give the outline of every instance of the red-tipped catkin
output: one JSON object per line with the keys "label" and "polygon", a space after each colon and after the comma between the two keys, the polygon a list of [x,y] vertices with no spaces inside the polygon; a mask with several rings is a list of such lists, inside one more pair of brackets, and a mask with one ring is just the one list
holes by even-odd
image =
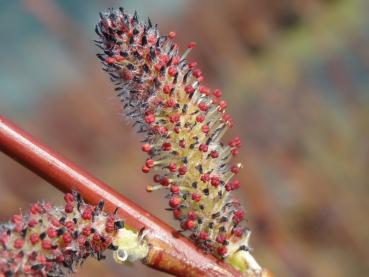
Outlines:
{"label": "red-tipped catkin", "polygon": [[88,205],[81,199],[77,193],[67,193],[64,198],[66,202],[65,207],[57,207],[45,202],[33,203],[29,213],[22,215],[14,215],[9,222],[0,225],[0,272],[5,276],[31,275],[36,276],[62,276],[66,273],[75,271],[84,261],[87,257],[92,256],[99,260],[104,258],[103,252],[107,249],[117,249],[113,242],[120,229],[124,227],[123,221],[114,214],[109,214],[102,211],[104,203],[100,202],[97,206]]}
{"label": "red-tipped catkin", "polygon": [[189,233],[189,237],[205,250],[223,258],[242,250],[248,250],[247,228],[243,227],[244,214],[239,203],[232,198],[231,192],[238,188],[238,182],[234,183],[230,179],[239,172],[240,165],[235,166],[230,164],[232,157],[237,154],[241,144],[239,137],[224,145],[221,140],[226,130],[233,125],[232,118],[226,112],[227,103],[219,98],[223,95],[219,89],[213,91],[200,83],[205,79],[195,62],[187,63],[186,56],[196,44],[191,42],[181,56],[179,52],[179,47],[174,41],[175,33],[171,32],[167,35],[160,35],[158,29],[150,21],[144,22],[139,19],[136,13],[132,16],[121,9],[111,10],[100,14],[100,20],[96,27],[96,32],[99,37],[97,44],[103,51],[96,56],[102,61],[104,68],[116,85],[116,90],[123,104],[126,115],[133,120],[139,132],[145,135],[142,149],[149,157],[141,170],[146,173],[155,172],[154,181],[158,184],[148,186],[147,190],[151,191],[162,188],[168,191],[169,206],[175,218],[179,220],[182,230]]}

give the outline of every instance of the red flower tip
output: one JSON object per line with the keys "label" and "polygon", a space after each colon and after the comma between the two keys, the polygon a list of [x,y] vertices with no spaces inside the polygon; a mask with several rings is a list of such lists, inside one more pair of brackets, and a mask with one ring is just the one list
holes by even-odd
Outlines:
{"label": "red flower tip", "polygon": [[196,48],[196,42],[190,42],[188,46],[188,48],[193,49],[195,46]]}
{"label": "red flower tip", "polygon": [[181,199],[177,197],[174,197],[170,199],[169,204],[172,208],[176,208],[180,205],[181,201]]}
{"label": "red flower tip", "polygon": [[169,32],[168,36],[170,39],[174,39],[176,35],[177,34],[173,31]]}

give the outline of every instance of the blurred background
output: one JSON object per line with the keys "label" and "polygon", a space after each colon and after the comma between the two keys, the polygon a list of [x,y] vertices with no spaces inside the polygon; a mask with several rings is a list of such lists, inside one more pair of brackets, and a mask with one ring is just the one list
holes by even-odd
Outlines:
{"label": "blurred background", "polygon": [[[185,47],[189,41],[197,41],[197,46],[190,59],[197,60],[205,75],[207,86],[221,88],[236,124],[228,136],[240,135],[244,146],[238,159],[246,165],[240,176],[243,185],[238,195],[246,207],[250,226],[253,231],[252,244],[256,258],[278,276],[369,276],[369,77],[369,2],[365,0],[157,0],[84,1],[64,0],[0,0],[0,112],[46,144],[86,169],[167,222],[172,223],[161,193],[146,194],[145,187],[152,179],[140,172],[145,156],[140,150],[138,137],[122,116],[120,105],[113,95],[113,88],[95,56],[96,48],[91,41],[96,38],[93,30],[100,10],[110,7],[123,6],[129,10],[137,10],[142,17],[148,16],[159,25],[162,33],[177,31],[177,41]],[[16,211],[27,209],[30,202],[43,199],[62,204],[62,194],[48,184],[5,156],[0,154],[0,217],[3,221]],[[89,260],[76,276],[167,276],[141,265],[121,266],[109,259],[107,264]]]}

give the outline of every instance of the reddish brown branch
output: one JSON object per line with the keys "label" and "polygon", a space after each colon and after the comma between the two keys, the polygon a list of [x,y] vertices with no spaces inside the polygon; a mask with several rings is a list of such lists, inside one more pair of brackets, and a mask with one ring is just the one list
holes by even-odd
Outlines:
{"label": "reddish brown branch", "polygon": [[106,203],[106,207],[109,211],[113,211],[117,207],[119,207],[119,213],[125,220],[128,225],[138,230],[144,227],[149,231],[147,235],[148,241],[152,246],[149,254],[146,260],[146,264],[159,270],[178,276],[242,276],[237,271],[209,255],[205,255],[201,252],[189,241],[184,237],[175,235],[175,230],[112,189],[107,185],[40,143],[29,135],[1,116],[0,117],[0,150],[26,167],[62,191],[66,192],[75,189],[81,193],[85,200],[93,204],[97,204],[99,200],[103,199]]}

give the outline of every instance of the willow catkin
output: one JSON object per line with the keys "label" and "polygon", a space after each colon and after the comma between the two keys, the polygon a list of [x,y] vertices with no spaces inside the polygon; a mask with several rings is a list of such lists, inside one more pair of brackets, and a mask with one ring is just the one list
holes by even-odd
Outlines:
{"label": "willow catkin", "polygon": [[[226,112],[227,104],[221,97],[222,92],[218,89],[213,91],[202,84],[205,78],[195,62],[188,62],[186,58],[196,43],[190,43],[183,54],[179,54],[179,47],[174,41],[175,33],[171,32],[167,35],[160,35],[158,29],[149,19],[145,22],[140,20],[135,12],[132,16],[121,8],[109,10],[100,14],[100,19],[95,30],[99,38],[95,41],[101,52],[97,55],[116,87],[117,94],[123,104],[126,116],[131,119],[138,132],[143,134],[144,138],[142,149],[149,156],[142,168],[143,173],[154,172],[153,185],[147,186],[147,191],[165,189],[168,193],[168,208],[179,222],[181,230],[203,249],[222,259],[238,260],[239,252],[245,252],[241,256],[249,255],[249,247],[248,243],[250,232],[244,225],[244,211],[239,202],[232,197],[232,192],[238,189],[240,185],[239,181],[233,178],[239,171],[242,165],[232,163],[232,158],[237,155],[241,143],[239,138],[234,138],[226,144],[221,141],[224,134],[233,124],[231,116]],[[254,268],[260,269],[255,261]]]}
{"label": "willow catkin", "polygon": [[75,272],[80,265],[89,257],[94,257],[100,260],[105,258],[104,253],[107,249],[115,250],[114,255],[117,262],[121,262],[127,260],[131,261],[144,258],[147,253],[147,246],[138,233],[124,228],[124,222],[114,213],[103,212],[104,202],[100,201],[97,206],[86,204],[77,193],[67,193],[64,198],[66,202],[64,207],[58,207],[46,202],[39,202],[32,205],[29,213],[14,215],[10,221],[0,225],[0,273],[7,277],[28,275],[37,276],[63,276],[67,273]]}

